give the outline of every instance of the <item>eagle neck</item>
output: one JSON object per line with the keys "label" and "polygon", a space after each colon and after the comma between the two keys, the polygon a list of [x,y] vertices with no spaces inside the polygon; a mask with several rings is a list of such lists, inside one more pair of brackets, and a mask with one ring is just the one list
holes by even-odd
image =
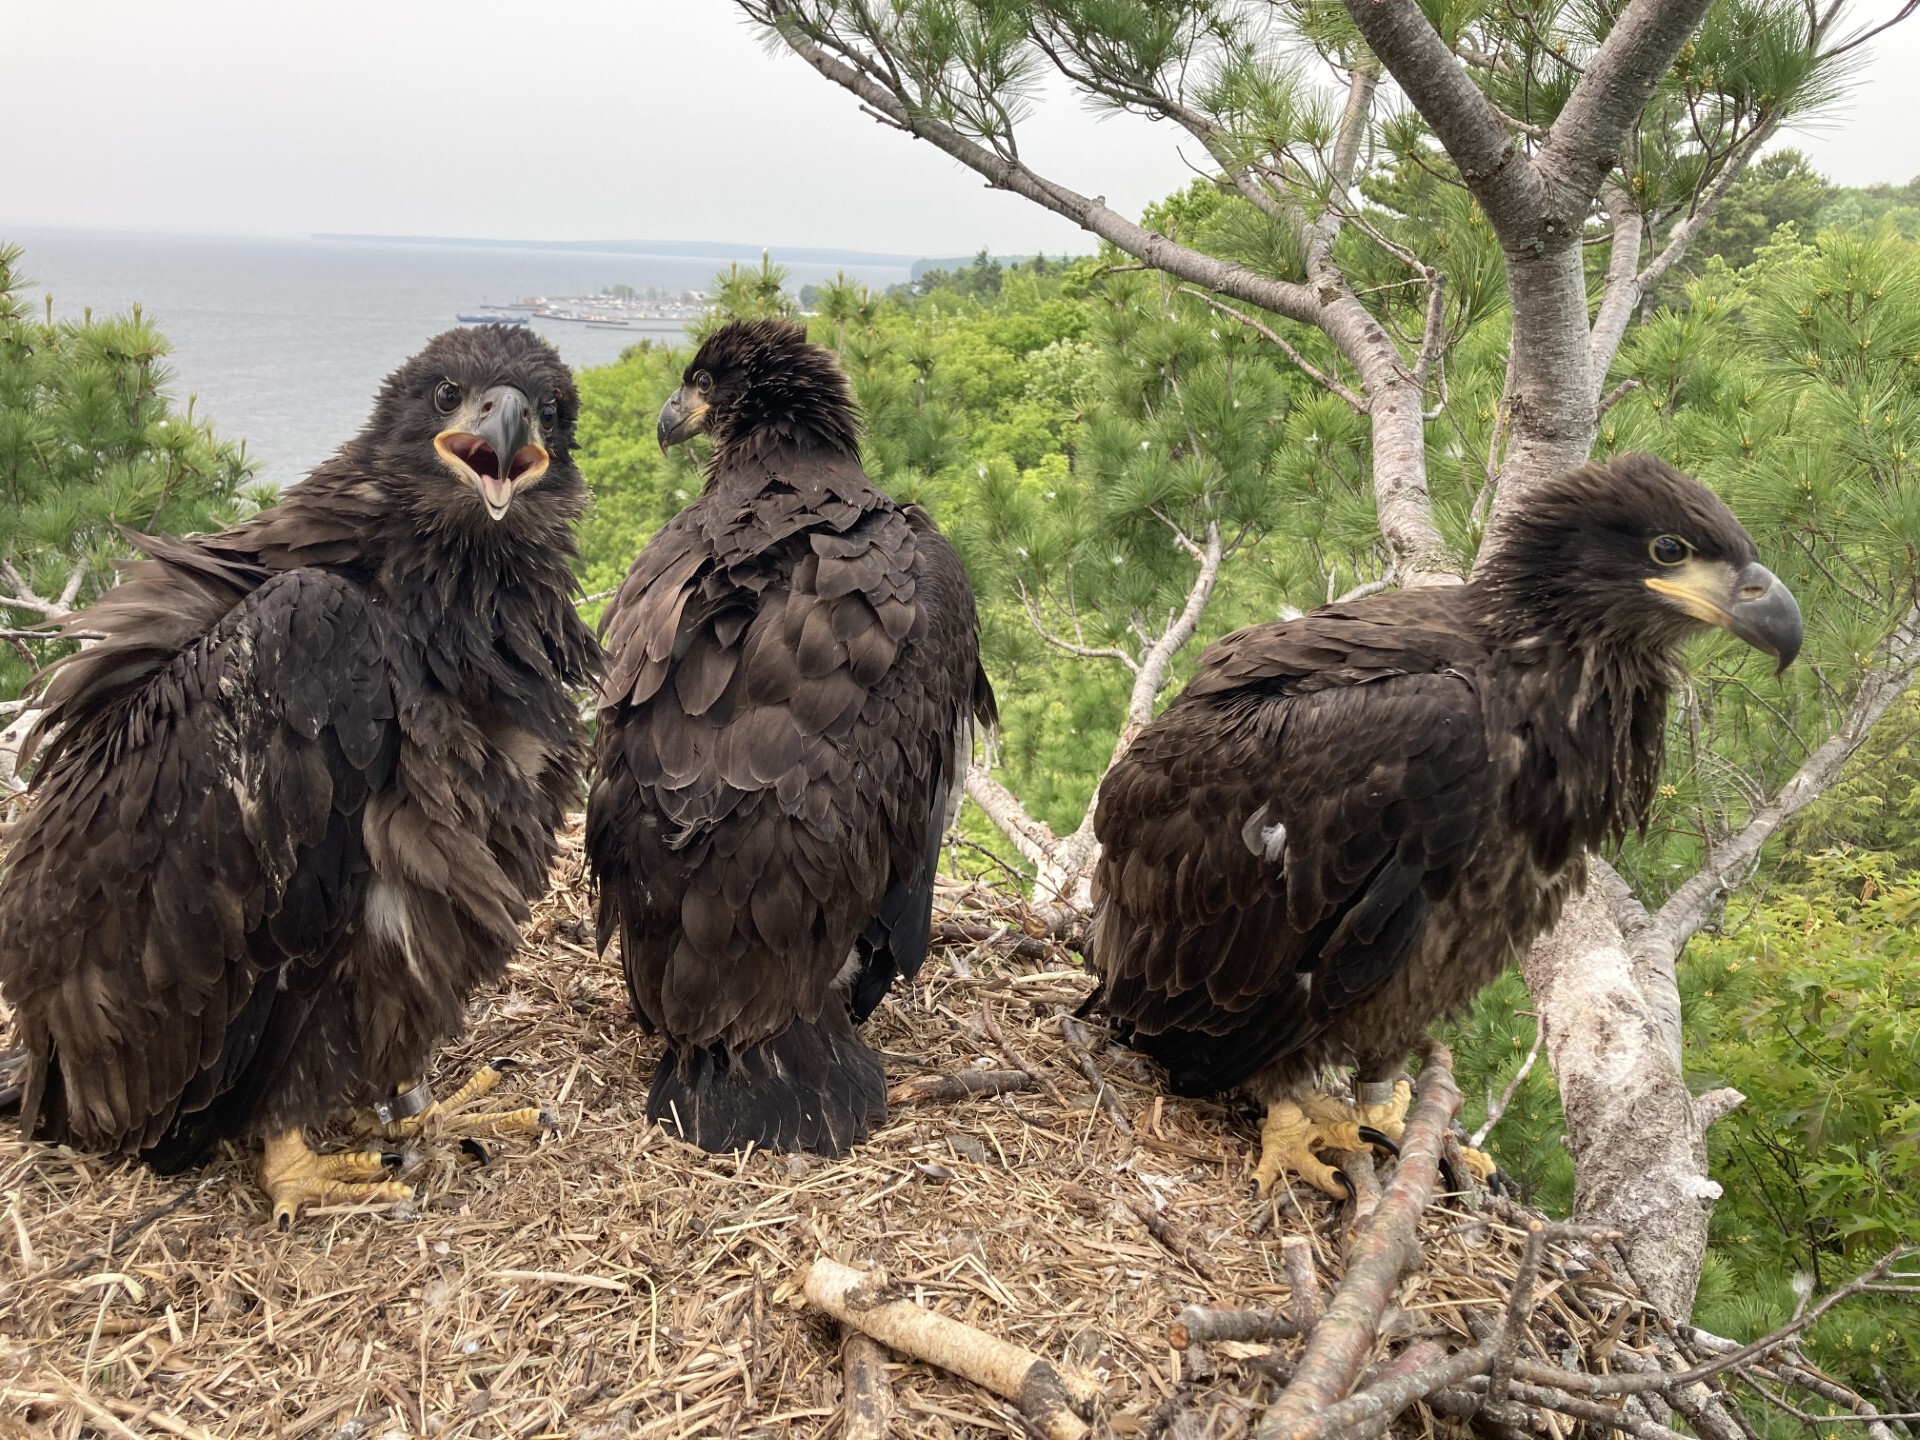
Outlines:
{"label": "eagle neck", "polygon": [[1514,713],[1504,720],[1523,740],[1510,803],[1536,846],[1536,861],[1550,873],[1645,826],[1663,761],[1666,717],[1676,666],[1664,645],[1638,646],[1597,624],[1555,623],[1557,616],[1536,614],[1537,624],[1528,629],[1513,626],[1513,612],[1498,602],[1482,610],[1493,664],[1507,674],[1498,691],[1515,696]]}

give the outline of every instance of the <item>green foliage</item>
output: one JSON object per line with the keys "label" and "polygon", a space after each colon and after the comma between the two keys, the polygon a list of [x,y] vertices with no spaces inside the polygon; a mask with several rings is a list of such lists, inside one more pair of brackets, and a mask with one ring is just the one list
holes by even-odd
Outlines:
{"label": "green foliage", "polygon": [[[1703,1298],[1699,1323],[1732,1334],[1763,1333],[1790,1316],[1796,1298],[1781,1278],[1801,1273],[1820,1288],[1846,1278],[1895,1245],[1920,1245],[1920,1012],[1920,880],[1882,854],[1844,849],[1809,858],[1806,882],[1776,892],[1737,927],[1693,942],[1683,974],[1690,1058],[1702,1085],[1732,1085],[1749,1101],[1708,1132],[1714,1171],[1726,1191],[1711,1220],[1715,1256],[1735,1283]],[[1920,1380],[1920,1308],[1894,1297],[1872,1297],[1842,1307],[1820,1323],[1811,1340],[1827,1361],[1871,1382],[1877,1364],[1912,1386]]]}
{"label": "green foliage", "polygon": [[[0,243],[0,557],[24,581],[28,600],[57,601],[71,589],[70,603],[83,606],[113,579],[112,562],[126,550],[121,530],[175,533],[218,528],[240,517],[264,498],[247,490],[251,469],[242,448],[218,438],[208,423],[168,399],[167,344],[137,307],[128,315],[53,323],[50,296],[43,315],[26,298],[20,248]],[[49,641],[15,640],[0,648],[0,698],[13,696],[32,673],[60,652]],[[8,603],[12,579],[0,585],[0,626],[29,629],[45,618],[32,607]]]}

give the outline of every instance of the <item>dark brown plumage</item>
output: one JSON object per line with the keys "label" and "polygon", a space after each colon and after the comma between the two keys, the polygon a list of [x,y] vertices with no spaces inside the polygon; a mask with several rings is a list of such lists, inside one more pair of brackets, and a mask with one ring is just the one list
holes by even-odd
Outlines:
{"label": "dark brown plumage", "polygon": [[[1187,689],[1136,741],[1103,784],[1095,826],[1102,845],[1090,959],[1101,980],[1096,1002],[1183,1094],[1209,1094],[1246,1086],[1271,1105],[1261,1181],[1271,1184],[1282,1162],[1326,1187],[1334,1173],[1303,1154],[1289,1103],[1322,1120],[1310,1086],[1322,1064],[1355,1064],[1362,1082],[1390,1081],[1431,1021],[1462,1006],[1545,929],[1583,878],[1586,852],[1644,822],[1656,782],[1678,644],[1703,621],[1721,625],[1787,663],[1800,644],[1800,615],[1731,513],[1710,491],[1649,456],[1575,470],[1531,496],[1470,584],[1387,594],[1236,632],[1209,648]],[[1362,1119],[1392,1131],[1400,1118],[1376,1091]]]}
{"label": "dark brown plumage", "polygon": [[26,1052],[22,1120],[33,1134],[95,1151],[135,1150],[164,1170],[193,1163],[222,1137],[279,1136],[391,1095],[420,1076],[432,1046],[459,1028],[465,997],[504,968],[532,898],[543,891],[562,809],[577,795],[585,736],[567,689],[592,682],[599,652],[572,607],[572,528],[585,494],[570,454],[577,401],[568,371],[549,346],[524,332],[495,327],[445,333],[386,380],[365,429],[270,509],[218,535],[131,538],[149,555],[71,626],[107,637],[55,667],[45,687],[39,770],[0,885],[0,978]]}
{"label": "dark brown plumage", "polygon": [[958,557],[921,508],[897,505],[862,473],[852,399],[837,364],[795,325],[774,321],[725,326],[702,346],[660,419],[662,447],[704,429],[716,447],[703,493],[643,549],[603,621],[611,665],[602,693],[586,830],[603,948],[617,932],[635,1012],[670,1042],[648,1099],[648,1112],[711,1151],[747,1145],[837,1153],[862,1138],[885,1111],[880,1063],[853,1032],[898,976],[915,974],[927,948],[934,870],[977,720],[992,722],[993,695],[979,663],[974,598]]}

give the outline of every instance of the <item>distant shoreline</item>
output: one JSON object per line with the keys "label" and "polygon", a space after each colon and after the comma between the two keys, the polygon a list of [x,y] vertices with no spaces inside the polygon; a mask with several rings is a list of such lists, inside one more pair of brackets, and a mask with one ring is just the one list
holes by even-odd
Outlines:
{"label": "distant shoreline", "polygon": [[316,232],[309,238],[326,242],[540,251],[641,256],[665,259],[758,261],[764,253],[776,262],[898,267],[909,267],[924,256],[809,247],[694,241],[609,240],[535,240]]}

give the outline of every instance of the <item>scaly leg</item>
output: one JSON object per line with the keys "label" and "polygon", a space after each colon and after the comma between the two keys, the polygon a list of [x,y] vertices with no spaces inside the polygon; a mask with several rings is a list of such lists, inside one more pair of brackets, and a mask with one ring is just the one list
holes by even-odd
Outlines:
{"label": "scaly leg", "polygon": [[375,1121],[367,1126],[392,1139],[413,1138],[428,1128],[441,1135],[466,1138],[494,1138],[512,1135],[537,1135],[554,1126],[553,1118],[537,1107],[469,1114],[461,1113],[464,1107],[493,1090],[516,1062],[499,1056],[475,1072],[457,1091],[435,1102],[419,1114],[382,1125]]}
{"label": "scaly leg", "polygon": [[391,1180],[385,1159],[380,1151],[346,1151],[323,1154],[314,1152],[306,1143],[303,1130],[298,1127],[266,1139],[258,1170],[259,1184],[273,1202],[276,1228],[287,1231],[303,1204],[399,1202],[413,1198],[412,1187]]}

